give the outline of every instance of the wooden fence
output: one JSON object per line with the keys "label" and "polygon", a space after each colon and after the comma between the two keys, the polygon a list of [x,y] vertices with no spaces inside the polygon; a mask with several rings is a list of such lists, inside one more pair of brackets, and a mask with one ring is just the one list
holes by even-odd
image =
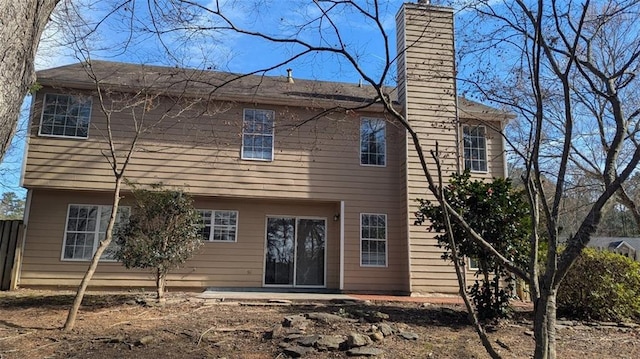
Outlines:
{"label": "wooden fence", "polygon": [[0,220],[0,290],[7,290],[14,289],[16,285],[16,281],[18,273],[18,265],[20,261],[19,239],[21,236],[23,224],[21,220]]}

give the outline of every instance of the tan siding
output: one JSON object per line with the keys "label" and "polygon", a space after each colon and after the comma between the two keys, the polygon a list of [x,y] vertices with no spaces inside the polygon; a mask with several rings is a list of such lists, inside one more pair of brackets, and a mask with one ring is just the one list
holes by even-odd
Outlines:
{"label": "tan siding", "polygon": [[[274,162],[240,160],[242,110],[252,105],[231,103],[221,105],[226,110],[211,115],[196,111],[184,114],[179,118],[161,118],[164,105],[147,113],[146,123],[153,126],[152,131],[143,134],[126,175],[130,181],[146,184],[160,182],[167,185],[188,186],[190,192],[196,195],[215,196],[229,195],[242,197],[309,198],[320,200],[360,200],[362,196],[374,192],[387,201],[395,197],[398,181],[399,163],[395,160],[380,168],[359,165],[359,126],[360,114],[355,116],[336,113],[296,128],[292,127],[314,115],[314,110],[285,107],[264,107],[276,111],[276,124]],[[45,187],[63,189],[86,189],[109,190],[112,184],[111,170],[103,155],[108,149],[108,144],[100,134],[105,132],[105,118],[98,109],[97,99],[94,100],[90,138],[85,140],[31,136],[24,183],[27,188]],[[124,148],[132,133],[128,130],[132,120],[120,113],[113,113],[113,121],[120,150]],[[41,103],[45,89],[37,95],[32,133],[37,133]],[[388,143],[397,143],[400,134],[390,129],[388,133]],[[388,157],[395,159],[399,157],[395,146],[388,146]],[[361,116],[381,116],[374,113],[362,113]]]}
{"label": "tan siding", "polygon": [[[337,113],[300,125],[316,113],[315,109],[280,106],[259,106],[276,112],[274,162],[240,160],[243,108],[254,108],[249,104],[209,102],[208,107],[223,110],[206,113],[196,106],[179,117],[161,117],[169,105],[167,98],[159,106],[148,113],[145,120],[147,125],[152,125],[147,133],[143,134],[126,174],[128,180],[142,184],[161,183],[183,187],[196,197],[234,198],[238,201],[259,199],[280,201],[291,200],[330,201],[335,208],[328,218],[339,212],[339,201],[345,201],[345,291],[366,287],[370,290],[407,291],[407,267],[406,243],[400,235],[401,202],[397,194],[403,180],[397,175],[404,160],[404,149],[398,145],[404,137],[404,132],[387,125],[387,167],[361,166],[359,156],[359,130],[361,116],[383,117],[376,113],[345,114]],[[106,132],[105,116],[100,113],[95,97],[89,140],[81,140],[37,136],[40,109],[35,110],[24,184],[31,189],[50,188],[65,190],[111,191],[113,181],[110,168],[103,155],[109,148],[102,134]],[[262,271],[256,271],[256,263],[262,268],[264,246],[261,242],[257,252],[223,253],[231,261],[241,261],[246,272],[236,272],[227,279],[214,275],[212,267],[223,244],[205,244],[204,255],[194,258],[183,270],[178,284],[209,283],[205,285],[258,286],[262,284]],[[387,214],[389,219],[389,236],[388,240],[389,266],[383,269],[360,267],[360,241],[359,216],[361,212]],[[54,266],[60,266],[61,233],[56,237],[39,243],[47,250],[28,248],[33,258],[40,258]],[[131,119],[122,113],[114,113],[112,118],[118,150],[124,149],[132,136]],[[339,252],[328,258],[330,287],[339,287]],[[264,241],[264,214],[260,223],[243,224],[256,231],[248,236]],[[49,225],[58,227],[57,232],[63,230],[64,215]],[[41,107],[43,93],[56,90],[44,89],[36,98],[36,108]],[[196,279],[202,270],[210,280]],[[32,233],[47,233],[50,229],[40,230],[32,227]],[[29,283],[28,268],[23,279]],[[337,243],[333,250],[340,250]]]}
{"label": "tan siding", "polygon": [[[398,90],[406,96],[407,101],[405,112],[408,120],[418,134],[433,176],[437,175],[430,151],[435,150],[437,143],[444,174],[447,176],[457,170],[458,150],[453,71],[453,47],[452,12],[414,4],[405,4],[403,16],[399,16],[397,20],[407,22],[407,30],[403,42],[409,46],[403,59],[407,75],[406,84]],[[409,236],[411,291],[416,292],[431,292],[436,291],[455,292],[457,288],[453,271],[440,257],[442,251],[435,246],[434,233],[428,232],[426,226],[413,226],[414,213],[418,208],[416,198],[434,199],[428,192],[427,183],[418,158],[412,146],[411,138],[406,138],[410,143],[409,147],[406,172],[407,184],[407,231]]]}
{"label": "tan siding", "polygon": [[[239,210],[238,239],[236,243],[223,243],[205,242],[197,254],[180,268],[173,271],[168,278],[169,287],[261,287],[263,283],[266,217],[270,215],[319,217],[327,219],[326,288],[338,289],[339,285],[339,222],[333,220],[334,215],[340,212],[339,202],[262,200],[196,197],[196,208],[204,209]],[[402,241],[397,234],[400,226],[397,221],[390,222],[398,215],[397,199],[390,208],[386,208],[379,202],[373,205],[366,201],[345,203],[346,236],[345,251],[347,273],[345,289],[349,291],[359,290],[376,291],[407,291],[401,284],[403,276],[406,277],[406,257],[398,243]],[[35,190],[32,194],[32,210],[27,231],[20,286],[62,286],[77,285],[89,262],[60,260],[68,204],[109,204],[110,195],[67,191],[55,191]],[[389,232],[389,266],[385,268],[367,268],[359,266],[359,212],[376,212],[387,213],[390,219]],[[92,286],[154,286],[148,271],[128,270],[118,263],[102,262],[98,268]],[[129,194],[125,193],[123,203],[127,204]]]}

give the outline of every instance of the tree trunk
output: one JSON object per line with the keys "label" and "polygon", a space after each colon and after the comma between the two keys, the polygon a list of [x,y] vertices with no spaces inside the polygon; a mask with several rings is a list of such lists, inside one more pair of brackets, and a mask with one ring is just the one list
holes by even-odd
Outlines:
{"label": "tree trunk", "polygon": [[79,308],[84,296],[88,285],[95,272],[101,256],[113,239],[113,229],[115,224],[117,211],[119,205],[121,185],[123,177],[117,175],[114,189],[112,209],[109,222],[106,229],[105,239],[101,241],[84,276],[78,289],[72,306],[69,311],[64,327],[65,332],[73,329]]}
{"label": "tree trunk", "polygon": [[163,273],[161,269],[157,269],[156,277],[157,297],[158,301],[160,301],[164,299],[165,286],[166,282],[166,273]]}
{"label": "tree trunk", "polygon": [[549,290],[545,288],[541,290],[540,297],[535,301],[534,308],[534,326],[535,345],[534,359],[556,359],[556,290]]}
{"label": "tree trunk", "polygon": [[42,33],[55,7],[60,0],[32,0],[10,1],[0,1],[0,82],[2,86],[0,90],[0,162],[9,147],[16,128],[22,103],[28,91],[35,81],[34,59]]}
{"label": "tree trunk", "polygon": [[640,231],[640,210],[634,201],[629,195],[626,191],[624,187],[620,187],[617,193],[619,203],[626,207],[632,214],[634,221],[636,225],[636,230]]}

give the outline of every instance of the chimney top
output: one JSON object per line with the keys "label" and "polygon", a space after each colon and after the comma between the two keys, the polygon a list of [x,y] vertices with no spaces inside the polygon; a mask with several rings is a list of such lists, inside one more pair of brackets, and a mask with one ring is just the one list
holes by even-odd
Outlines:
{"label": "chimney top", "polygon": [[417,3],[420,4],[428,5],[430,4],[430,0],[418,0]]}
{"label": "chimney top", "polygon": [[292,76],[292,71],[294,71],[290,68],[288,68],[287,70],[286,68],[287,74],[287,82],[293,84],[294,82],[294,80]]}

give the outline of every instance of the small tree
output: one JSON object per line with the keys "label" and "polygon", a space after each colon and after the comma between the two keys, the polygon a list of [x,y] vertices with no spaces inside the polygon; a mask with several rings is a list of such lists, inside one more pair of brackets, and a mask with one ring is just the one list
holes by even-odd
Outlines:
{"label": "small tree", "polygon": [[201,238],[199,231],[202,221],[200,215],[193,206],[192,198],[183,191],[164,189],[157,185],[149,189],[134,189],[133,196],[135,201],[128,224],[122,226],[119,230],[117,241],[119,248],[115,254],[115,258],[123,263],[127,268],[147,268],[152,270],[155,276],[157,289],[157,299],[162,299],[164,295],[166,276],[170,270],[174,269],[191,257],[201,244]]}
{"label": "small tree", "polygon": [[[467,171],[460,175],[454,174],[449,185],[443,189],[446,200],[458,214],[488,242],[504,256],[514,263],[526,267],[529,259],[529,228],[528,205],[522,191],[514,191],[510,180],[497,178],[493,182],[471,181],[469,172]],[[457,223],[451,223],[455,241],[457,258],[452,254],[451,243],[447,234],[444,215],[440,204],[420,199],[420,208],[416,215],[416,223],[421,224],[430,220],[429,230],[445,233],[436,236],[439,247],[446,249],[442,257],[446,260],[458,260],[460,265],[464,265],[464,258],[471,258],[478,264],[475,283],[469,289],[469,294],[473,300],[480,319],[492,319],[505,317],[515,288],[515,277],[489,253],[481,248],[468,234],[466,230]]]}
{"label": "small tree", "polygon": [[0,219],[9,220],[22,219],[24,214],[25,202],[23,198],[18,197],[15,192],[4,192],[0,200]]}

